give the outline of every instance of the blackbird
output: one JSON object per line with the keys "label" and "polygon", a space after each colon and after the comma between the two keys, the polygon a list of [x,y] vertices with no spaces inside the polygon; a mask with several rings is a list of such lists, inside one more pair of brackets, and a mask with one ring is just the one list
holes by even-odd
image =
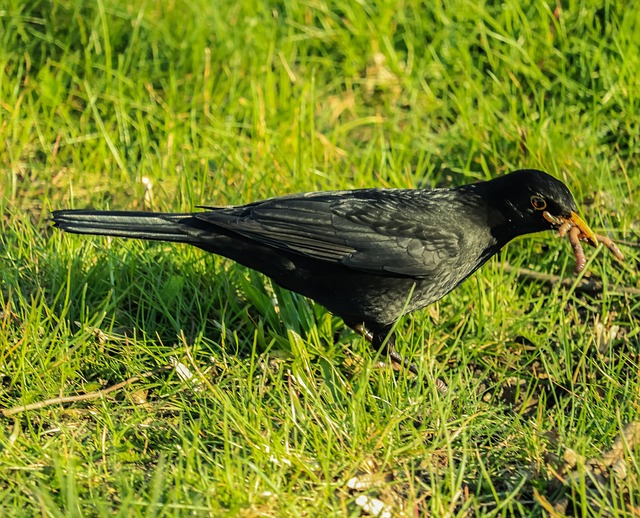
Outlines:
{"label": "blackbird", "polygon": [[185,243],[228,258],[268,276],[282,287],[309,297],[343,319],[345,323],[368,338],[376,349],[386,344],[393,361],[404,362],[393,350],[393,337],[387,336],[400,315],[423,308],[440,299],[459,285],[511,240],[521,235],[553,229],[574,230],[573,237],[597,245],[596,235],[578,215],[575,201],[566,185],[544,172],[536,170],[519,170],[491,180],[452,188],[430,189],[364,189],[296,194],[272,198],[240,206],[222,207],[200,207],[207,211],[192,213],[162,213],[123,211],[60,210],[52,213],[54,225],[66,232]]}

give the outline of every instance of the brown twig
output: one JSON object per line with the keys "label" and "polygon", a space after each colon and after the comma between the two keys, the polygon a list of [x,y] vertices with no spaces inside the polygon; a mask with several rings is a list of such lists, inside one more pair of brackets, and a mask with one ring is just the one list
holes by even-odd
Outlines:
{"label": "brown twig", "polygon": [[91,400],[99,398],[133,383],[152,376],[162,371],[172,369],[172,365],[166,365],[159,368],[133,377],[104,389],[78,395],[53,398],[25,405],[15,407],[1,410],[2,414],[6,417],[25,411],[44,408],[51,405]]}
{"label": "brown twig", "polygon": [[[559,284],[563,287],[570,288],[574,286],[575,280],[571,278],[564,278],[557,275],[547,274],[524,268],[516,268],[510,265],[505,265],[504,270],[509,273],[515,273],[521,278],[538,281],[551,285]],[[593,294],[603,293],[604,287],[601,281],[586,278],[582,278],[575,286],[575,291]],[[627,295],[640,296],[640,289],[637,288],[614,285],[609,288],[609,293],[619,293]]]}

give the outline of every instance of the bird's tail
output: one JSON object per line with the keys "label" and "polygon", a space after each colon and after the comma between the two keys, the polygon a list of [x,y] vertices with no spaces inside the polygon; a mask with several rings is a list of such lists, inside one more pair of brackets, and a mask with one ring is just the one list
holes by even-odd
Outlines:
{"label": "bird's tail", "polygon": [[138,239],[167,241],[196,244],[201,241],[194,235],[190,235],[189,231],[190,225],[195,219],[192,214],[161,213],[129,211],[62,210],[51,212],[54,226],[71,233],[100,235]]}

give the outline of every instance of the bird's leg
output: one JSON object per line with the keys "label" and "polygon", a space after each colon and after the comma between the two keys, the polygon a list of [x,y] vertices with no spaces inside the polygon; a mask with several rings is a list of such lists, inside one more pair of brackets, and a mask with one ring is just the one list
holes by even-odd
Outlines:
{"label": "bird's leg", "polygon": [[387,330],[376,333],[372,333],[372,338],[371,342],[373,347],[376,351],[381,350],[386,353],[392,362],[408,370],[417,376],[419,372],[418,366],[404,358],[395,350],[395,335],[388,335]]}
{"label": "bird's leg", "polygon": [[415,374],[417,374],[417,366],[406,361],[395,351],[395,338],[393,334],[389,335],[390,329],[386,329],[375,332],[365,327],[364,324],[358,324],[353,326],[353,329],[370,343],[376,351],[379,351],[387,354],[391,361],[408,369]]}
{"label": "bird's leg", "polygon": [[356,324],[354,325],[349,325],[351,328],[363,337],[370,343],[372,343],[373,342],[374,334],[362,324]]}
{"label": "bird's leg", "polygon": [[[364,326],[364,324],[346,324],[350,327],[360,335],[368,342],[372,345],[377,334],[375,334],[369,329]],[[380,344],[374,346],[376,350],[380,349]],[[381,363],[384,365],[384,362]]]}
{"label": "bird's leg", "polygon": [[[390,328],[385,328],[375,332],[368,329],[362,324],[357,324],[349,327],[351,327],[368,341],[376,351],[386,352],[390,360],[394,363],[408,370],[415,375],[419,375],[419,370],[417,365],[402,357],[395,349],[395,335],[389,334]],[[448,392],[448,387],[443,381],[437,378],[435,382],[437,388],[440,393],[444,394]]]}

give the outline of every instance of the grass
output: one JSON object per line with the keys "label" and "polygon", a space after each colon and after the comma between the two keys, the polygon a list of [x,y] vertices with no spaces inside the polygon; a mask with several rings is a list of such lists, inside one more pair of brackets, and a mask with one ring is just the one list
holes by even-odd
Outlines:
{"label": "grass", "polygon": [[[173,362],[187,368],[194,377],[184,380],[175,369],[163,371],[96,400],[54,405],[1,418],[0,495],[3,516],[361,515],[358,497],[378,498],[395,514],[446,516],[634,516],[640,508],[640,448],[629,439],[616,468],[604,467],[599,479],[583,459],[603,459],[626,424],[639,421],[639,297],[620,293],[618,286],[637,287],[640,174],[640,64],[637,16],[621,2],[568,1],[560,4],[474,1],[357,3],[285,0],[275,3],[237,2],[18,1],[8,0],[0,10],[0,404],[4,408],[99,390]],[[601,251],[589,250],[589,275],[603,280],[606,290],[598,296],[521,279],[503,264],[572,277],[573,261],[567,242],[542,234],[514,242],[461,287],[430,309],[402,319],[398,341],[401,352],[421,363],[424,380],[374,367],[378,359],[363,341],[321,307],[271,285],[267,278],[189,247],[63,235],[49,226],[48,211],[64,206],[189,211],[202,204],[235,204],[283,193],[373,186],[400,187],[460,184],[501,174],[518,167],[543,168],[568,183],[591,226],[621,241],[628,262],[620,264]],[[445,378],[451,392],[439,395],[432,381]]]}

